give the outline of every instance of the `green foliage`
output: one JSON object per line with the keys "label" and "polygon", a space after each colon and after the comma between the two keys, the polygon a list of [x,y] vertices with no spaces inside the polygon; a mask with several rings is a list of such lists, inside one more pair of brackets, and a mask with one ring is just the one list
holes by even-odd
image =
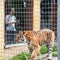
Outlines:
{"label": "green foliage", "polygon": [[9,60],[28,60],[30,57],[30,53],[26,52],[22,52],[22,53],[16,56]]}
{"label": "green foliage", "polygon": [[[41,55],[42,54],[48,53],[48,47],[47,49],[46,45],[43,45],[41,48],[40,53],[41,51]],[[53,47],[53,52],[57,51],[57,45],[55,43]]]}
{"label": "green foliage", "polygon": [[52,55],[54,57],[58,57],[58,53],[57,52],[53,52]]}
{"label": "green foliage", "polygon": [[55,44],[54,43],[53,52],[57,51],[57,45]]}
{"label": "green foliage", "polygon": [[[26,52],[22,52],[22,53],[16,56],[9,60],[29,60],[30,56],[30,53]],[[42,54],[48,53],[48,47],[47,49],[46,45],[43,45],[41,48],[40,53],[39,51],[38,56],[40,56],[41,59]],[[55,51],[57,51],[57,47],[56,44],[54,44],[52,56],[55,57],[59,56],[57,55],[59,54]]]}
{"label": "green foliage", "polygon": [[48,53],[48,47],[47,49],[46,45],[43,45],[41,48],[40,53],[41,51],[41,55],[42,54]]}

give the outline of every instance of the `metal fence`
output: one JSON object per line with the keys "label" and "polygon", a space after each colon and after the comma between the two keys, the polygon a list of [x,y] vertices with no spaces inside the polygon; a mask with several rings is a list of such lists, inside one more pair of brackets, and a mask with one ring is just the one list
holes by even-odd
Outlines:
{"label": "metal fence", "polygon": [[[15,32],[10,32],[8,33],[8,32],[6,32],[6,35],[9,35],[9,33],[11,34],[11,36],[14,34],[18,33],[19,31],[24,31],[24,30],[32,30],[33,29],[33,0],[31,1],[31,0],[28,1],[28,0],[10,0],[11,1],[7,0],[5,1],[5,19],[7,15],[10,14],[10,10],[11,10],[11,8],[14,8],[15,9],[15,14],[14,14],[16,18],[16,24],[15,24],[16,31]],[[41,30],[42,28],[49,28],[49,29],[52,29],[55,33],[57,37],[57,0],[49,0],[47,1],[47,0],[41,0],[41,5],[40,6],[41,6],[41,22],[40,22],[41,23]],[[5,26],[6,26],[5,29],[6,30],[6,27],[7,27],[5,23]],[[9,37],[8,39],[10,39]],[[12,37],[11,37],[12,38]],[[7,38],[6,38],[7,39]]]}
{"label": "metal fence", "polygon": [[[11,8],[14,8],[15,12],[14,17],[15,15],[16,20],[15,27],[16,31],[13,30],[12,32],[11,30],[9,31],[6,30],[7,26],[7,24],[5,24],[5,26],[6,36],[7,36],[5,41],[7,42],[5,43],[8,44],[10,43],[11,45],[12,41],[14,44],[14,41],[11,40],[14,40],[16,34],[20,31],[28,30],[32,30],[33,24],[33,19],[32,21],[33,17],[33,0],[32,1],[30,0],[9,0],[11,1],[7,0],[5,2],[5,21],[8,14],[9,16],[11,12]],[[9,40],[10,39],[9,43],[6,41],[6,40]],[[10,37],[11,38],[9,38],[9,37]],[[14,38],[13,39],[13,37],[14,37]]]}
{"label": "metal fence", "polygon": [[41,0],[41,28],[47,28],[52,29],[55,33],[57,36],[57,0]]}
{"label": "metal fence", "polygon": [[[21,48],[19,45],[20,44],[16,44],[19,46],[15,47],[12,48],[13,44],[16,46],[15,40],[16,34],[20,31],[26,31],[33,30],[33,3],[34,5],[33,0],[6,0],[4,1],[5,11],[5,46],[8,46],[6,47],[11,46],[9,49],[5,49],[4,54],[5,56],[3,57],[7,60],[14,56],[15,55],[20,54],[18,53],[22,53],[20,52],[25,49],[26,50],[27,50],[29,49],[24,46],[23,45],[24,45],[28,46],[24,43],[22,46]],[[57,38],[57,0],[41,0],[40,3],[41,3],[40,6],[40,11],[41,19],[39,20],[41,20],[40,24],[40,28],[43,29],[43,28],[47,28],[52,29],[55,33]],[[9,21],[11,22],[8,22]],[[17,50],[19,51],[16,51]]]}

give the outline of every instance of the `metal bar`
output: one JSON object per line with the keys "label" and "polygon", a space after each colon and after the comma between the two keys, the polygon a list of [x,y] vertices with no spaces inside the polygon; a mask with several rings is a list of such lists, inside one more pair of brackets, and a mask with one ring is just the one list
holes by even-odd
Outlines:
{"label": "metal bar", "polygon": [[58,0],[58,14],[57,18],[58,16],[57,25],[57,32],[58,44],[58,60],[60,60],[60,0]]}

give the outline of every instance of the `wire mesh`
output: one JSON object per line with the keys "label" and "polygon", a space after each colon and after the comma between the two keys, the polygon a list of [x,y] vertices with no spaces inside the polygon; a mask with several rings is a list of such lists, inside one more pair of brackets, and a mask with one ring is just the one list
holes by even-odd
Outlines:
{"label": "wire mesh", "polygon": [[[33,23],[32,25],[33,21],[32,22],[33,17],[32,14],[33,16],[33,1],[28,0],[30,1],[26,0],[9,0],[11,1],[7,0],[5,2],[5,18],[6,16],[6,15],[10,14],[11,7],[12,8],[16,9],[15,10],[15,14],[16,20],[17,21],[15,25],[16,31],[15,32],[11,31],[13,32],[9,31],[11,32],[6,32],[6,35],[10,33],[11,34],[11,38],[15,37],[12,35],[15,34],[20,31],[28,30],[32,30]],[[8,36],[8,39],[6,40],[10,39],[11,40]],[[6,27],[5,28],[6,30]]]}
{"label": "wire mesh", "polygon": [[[11,25],[13,24],[7,24],[5,23],[5,51],[4,51],[4,60],[8,60],[8,59],[11,59],[14,56],[22,52],[22,51],[28,51],[27,45],[24,43],[21,42],[22,44],[18,43],[18,44],[15,43],[15,38],[16,38],[16,35],[19,31],[26,31],[26,30],[29,31],[29,30],[33,30],[33,0],[5,0],[4,4],[5,4],[5,21],[9,19],[9,21],[12,21],[14,19],[14,21],[16,21],[16,23],[15,23],[15,31],[14,28],[13,29],[11,28],[12,27]],[[15,12],[14,11],[12,13],[14,12],[15,14],[11,16],[11,8],[14,8]],[[6,48],[11,47],[12,48],[6,49]],[[13,47],[13,46],[16,46],[16,47]],[[22,45],[20,46],[20,45]],[[8,17],[7,17],[8,16]],[[9,27],[10,26],[10,27]],[[26,47],[25,46],[26,46]],[[13,47],[13,48],[12,47]],[[17,51],[18,50],[18,51]],[[6,54],[6,55],[5,55]]]}
{"label": "wire mesh", "polygon": [[57,36],[57,0],[47,0],[49,1],[45,0],[42,0],[41,3],[41,28],[48,28],[53,30],[56,34]]}
{"label": "wire mesh", "polygon": [[[29,31],[33,30],[33,9],[34,5],[33,7],[34,3],[34,0],[6,0],[4,1],[5,13],[5,38],[4,45],[5,43],[4,56],[4,60],[8,60],[14,57],[15,56],[18,58],[16,59],[20,58],[15,55],[17,55],[21,53],[23,51],[28,51],[28,50],[27,46],[28,48],[27,44],[20,42],[16,44],[15,40],[16,36],[19,31]],[[46,28],[52,29],[55,33],[57,38],[57,0],[41,0],[40,9],[40,14],[41,16],[40,21],[41,19],[40,25],[41,29]],[[9,23],[7,23],[8,19],[11,23],[13,20],[14,23],[13,24]],[[13,13],[12,11],[13,9]],[[11,15],[12,13],[12,17]]]}

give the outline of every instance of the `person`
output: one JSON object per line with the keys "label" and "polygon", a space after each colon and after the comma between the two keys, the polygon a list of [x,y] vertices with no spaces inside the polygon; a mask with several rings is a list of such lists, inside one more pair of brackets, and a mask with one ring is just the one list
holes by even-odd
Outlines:
{"label": "person", "polygon": [[6,15],[6,23],[5,21],[6,25],[6,44],[10,44],[14,42],[14,37],[16,30],[15,26],[16,22],[16,17],[14,16],[15,12],[15,9],[13,8],[11,8],[10,14]]}

